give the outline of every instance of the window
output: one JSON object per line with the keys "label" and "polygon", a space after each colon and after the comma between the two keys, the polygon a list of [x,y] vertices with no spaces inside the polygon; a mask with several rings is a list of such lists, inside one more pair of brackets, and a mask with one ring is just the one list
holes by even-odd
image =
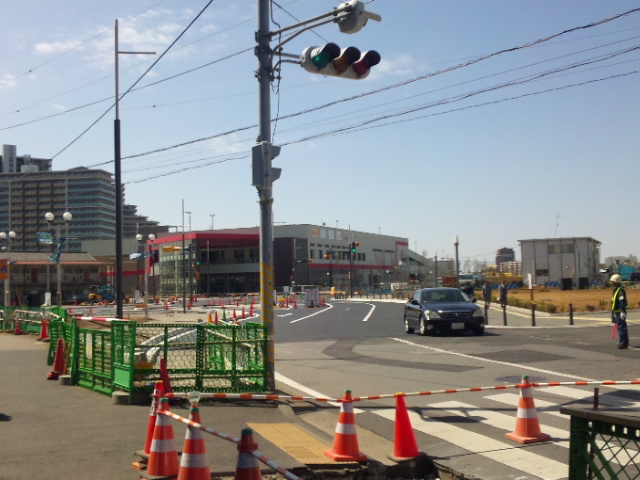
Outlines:
{"label": "window", "polygon": [[562,245],[548,245],[548,254],[573,254],[574,252],[574,245],[572,244],[564,244]]}
{"label": "window", "polygon": [[548,268],[544,268],[540,269],[536,269],[536,276],[548,276],[549,274]]}

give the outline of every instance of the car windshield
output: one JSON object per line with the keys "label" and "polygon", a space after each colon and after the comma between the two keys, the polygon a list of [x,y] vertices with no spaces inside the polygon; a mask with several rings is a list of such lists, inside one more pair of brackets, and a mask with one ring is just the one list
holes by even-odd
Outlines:
{"label": "car windshield", "polygon": [[436,290],[426,291],[422,292],[422,303],[451,303],[468,302],[469,300],[467,296],[462,292],[458,290],[453,289],[451,290]]}

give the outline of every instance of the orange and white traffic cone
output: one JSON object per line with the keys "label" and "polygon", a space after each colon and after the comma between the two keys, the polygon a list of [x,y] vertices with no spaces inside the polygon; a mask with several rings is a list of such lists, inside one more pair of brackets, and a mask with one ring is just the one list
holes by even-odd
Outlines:
{"label": "orange and white traffic cone", "polygon": [[214,317],[214,324],[217,325],[218,325],[219,322],[218,313],[216,310]]}
{"label": "orange and white traffic cone", "polygon": [[245,308],[243,306],[241,312],[241,317],[239,318],[243,319],[247,319],[246,318]]}
{"label": "orange and white traffic cone", "polygon": [[414,432],[409,417],[408,412],[404,398],[404,394],[396,393],[396,400],[395,430],[394,441],[394,452],[391,458],[396,461],[401,461],[417,457],[420,453],[418,450]]}
{"label": "orange and white traffic cone", "polygon": [[164,393],[164,388],[162,380],[156,380],[154,390],[151,403],[151,410],[149,419],[148,424],[146,440],[145,441],[144,454],[149,455],[153,438],[154,431],[157,420],[157,412],[161,401],[161,397]]}
{"label": "orange and white traffic cone", "polygon": [[324,452],[326,456],[336,461],[366,461],[368,457],[359,451],[358,441],[356,432],[355,415],[353,411],[353,402],[350,390],[346,390],[345,394],[341,402],[341,409],[338,418],[333,446],[332,450],[328,450]]}
{"label": "orange and white traffic cone", "polygon": [[169,418],[160,412],[169,411],[169,402],[168,398],[162,398],[160,402],[160,410],[157,416],[149,455],[149,459],[146,473],[151,476],[174,476],[178,474],[179,470],[178,456],[174,439],[174,433]]}
{"label": "orange and white traffic cone", "polygon": [[242,430],[241,439],[237,446],[239,452],[235,475],[235,480],[258,480],[262,479],[261,473],[257,459],[251,453],[256,450],[258,446],[254,441],[253,436],[253,430],[247,427]]}
{"label": "orange and white traffic cone", "polygon": [[[201,430],[193,426],[189,425],[186,432],[185,441],[180,461],[180,468],[177,480],[211,480],[211,472],[209,467],[205,447],[205,442]],[[201,422],[199,411],[197,404],[192,404],[189,419],[194,422],[200,424]]]}
{"label": "orange and white traffic cone", "polygon": [[48,320],[47,318],[43,318],[41,324],[41,329],[40,334],[37,340],[40,341],[44,341],[49,339],[48,328]]}
{"label": "orange and white traffic cone", "polygon": [[48,374],[47,379],[50,380],[57,380],[64,372],[64,342],[62,337],[59,337],[57,342],[53,365],[52,371]]}
{"label": "orange and white traffic cone", "polygon": [[249,316],[252,317],[254,316],[254,304],[252,300],[252,303],[250,305],[249,312]]}
{"label": "orange and white traffic cone", "polygon": [[168,302],[165,301],[164,304],[164,309],[165,311],[169,310],[168,306]]}
{"label": "orange and white traffic cone", "polygon": [[22,329],[21,328],[21,320],[17,319],[16,318],[15,328],[13,333],[15,334],[13,335],[22,335],[23,333]]}
{"label": "orange and white traffic cone", "polygon": [[550,440],[550,435],[542,433],[539,422],[532,393],[532,388],[527,374],[522,377],[522,385],[520,391],[519,405],[517,411],[516,427],[515,431],[506,434],[506,438],[524,444],[543,442]]}

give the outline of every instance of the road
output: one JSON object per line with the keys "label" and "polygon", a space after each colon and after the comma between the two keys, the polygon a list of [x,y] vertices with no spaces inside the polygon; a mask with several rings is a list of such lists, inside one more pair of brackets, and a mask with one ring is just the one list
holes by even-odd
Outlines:
{"label": "road", "polygon": [[[290,392],[312,397],[340,398],[348,388],[355,397],[390,396],[380,400],[358,402],[356,420],[360,438],[370,435],[394,440],[395,392],[419,392],[519,384],[523,374],[539,383],[636,379],[640,347],[638,323],[630,322],[631,349],[617,350],[606,315],[571,327],[565,320],[557,320],[558,327],[504,327],[500,324],[489,325],[484,336],[471,335],[424,337],[406,334],[402,325],[402,304],[367,301],[357,302],[337,300],[323,310],[303,309],[276,310],[275,325],[277,379]],[[523,446],[505,438],[505,434],[515,430],[520,389],[407,396],[406,400],[419,448],[439,462],[456,470],[485,479],[560,480],[568,476],[569,418],[559,413],[560,407],[571,403],[592,404],[595,387],[569,386],[534,388],[536,407],[542,431],[552,436],[551,442]],[[599,387],[600,405],[633,408],[640,406],[640,387],[626,386]],[[333,431],[338,407],[320,403],[315,416],[309,415],[309,422],[326,431]],[[493,317],[502,319],[501,312],[492,312]],[[510,314],[509,324],[515,323],[515,314]],[[520,318],[520,324],[530,325],[529,320]]]}

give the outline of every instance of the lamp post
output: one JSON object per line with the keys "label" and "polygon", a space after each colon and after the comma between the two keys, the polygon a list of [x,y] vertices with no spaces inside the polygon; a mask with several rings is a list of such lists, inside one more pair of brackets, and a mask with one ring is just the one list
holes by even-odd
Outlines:
{"label": "lamp post", "polygon": [[[55,254],[55,259],[57,267],[57,305],[59,308],[62,304],[62,283],[61,279],[62,277],[61,262],[62,246],[67,239],[61,237],[61,225],[57,224],[56,226],[56,232],[57,248]],[[62,217],[67,227],[72,218],[72,214],[68,211],[63,213]],[[51,212],[47,212],[44,216],[50,227],[55,218],[54,214]],[[47,283],[49,289],[49,269],[48,272],[48,279]]]}
{"label": "lamp post", "polygon": [[[156,234],[148,234],[148,238],[150,242],[149,249],[150,259],[152,271],[153,281],[153,288],[152,299],[155,299],[156,294],[156,290],[155,285],[156,287],[155,272],[155,251],[152,246],[156,238]],[[146,282],[148,282],[148,277],[145,281],[145,292],[147,288]],[[148,276],[148,274],[148,265],[145,271]]]}
{"label": "lamp post", "polygon": [[[7,260],[7,266],[5,282],[4,301],[5,308],[9,307],[11,306],[10,283],[10,277],[11,269],[10,265],[11,261],[10,259],[11,245],[12,240],[16,238],[16,232],[12,231],[9,231],[8,234],[5,232],[0,232],[0,240],[3,244],[6,240]],[[8,311],[5,311],[5,319],[9,318],[8,315]]]}
{"label": "lamp post", "polygon": [[[144,299],[145,319],[149,319],[148,310],[149,301],[148,288],[148,263],[144,265]],[[146,259],[150,258],[151,250],[151,244],[148,245],[147,252],[142,256]],[[155,234],[149,234],[148,239],[152,244],[155,239]]]}
{"label": "lamp post", "polygon": [[454,239],[455,253],[455,257],[456,279],[456,288],[460,288],[459,279],[459,247],[459,239],[458,235],[455,235]]}
{"label": "lamp post", "polygon": [[142,257],[145,257],[141,251],[141,243],[143,236],[141,233],[136,234],[137,248],[137,252],[139,255],[136,260],[136,286],[135,299],[135,303],[139,303],[141,295],[140,290],[140,265]]}

